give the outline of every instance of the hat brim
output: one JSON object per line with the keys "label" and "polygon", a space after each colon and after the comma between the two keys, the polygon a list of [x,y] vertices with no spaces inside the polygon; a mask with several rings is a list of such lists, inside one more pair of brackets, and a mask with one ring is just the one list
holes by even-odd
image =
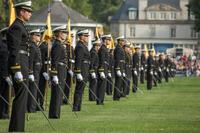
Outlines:
{"label": "hat brim", "polygon": [[83,33],[79,34],[77,35],[79,36],[89,36],[89,34]]}
{"label": "hat brim", "polygon": [[140,49],[140,47],[135,47],[135,49]]}
{"label": "hat brim", "polygon": [[37,35],[36,36],[40,35],[41,37],[42,33],[40,32],[34,32],[29,34],[33,35]]}
{"label": "hat brim", "polygon": [[18,6],[14,8],[23,9],[29,12],[33,12],[33,9],[31,7],[25,6]]}
{"label": "hat brim", "polygon": [[67,33],[66,29],[60,29],[52,31],[55,33],[58,32],[62,32],[67,34],[68,32]]}

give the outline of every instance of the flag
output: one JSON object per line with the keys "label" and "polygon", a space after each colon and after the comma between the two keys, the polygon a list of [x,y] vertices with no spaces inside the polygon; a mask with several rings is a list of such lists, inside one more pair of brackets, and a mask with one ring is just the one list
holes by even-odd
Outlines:
{"label": "flag", "polygon": [[132,50],[132,54],[136,53],[135,52],[135,47],[133,43],[132,43],[131,47],[132,46],[131,48]]}
{"label": "flag", "polygon": [[9,26],[12,25],[12,24],[14,21],[16,17],[15,10],[13,2],[13,0],[9,0]]}
{"label": "flag", "polygon": [[99,36],[99,30],[97,26],[95,30],[95,35],[97,39],[101,38]]}
{"label": "flag", "polygon": [[68,34],[68,38],[67,39],[70,46],[72,43],[71,30],[71,20],[69,14],[68,17],[67,26]]}
{"label": "flag", "polygon": [[52,38],[53,35],[51,25],[51,12],[50,7],[49,9],[46,22],[46,28],[43,35],[42,40],[45,41],[46,41]]}
{"label": "flag", "polygon": [[152,48],[153,46],[152,50],[153,48],[153,56],[156,56],[156,52],[153,44]]}
{"label": "flag", "polygon": [[100,27],[96,26],[95,33],[95,37],[98,39],[100,39],[101,35],[103,35],[103,27]]}
{"label": "flag", "polygon": [[145,53],[146,59],[148,56],[148,49],[146,44],[144,45]]}
{"label": "flag", "polygon": [[111,42],[110,46],[111,44],[110,49],[114,49],[115,47],[115,45],[113,37],[111,35]]}

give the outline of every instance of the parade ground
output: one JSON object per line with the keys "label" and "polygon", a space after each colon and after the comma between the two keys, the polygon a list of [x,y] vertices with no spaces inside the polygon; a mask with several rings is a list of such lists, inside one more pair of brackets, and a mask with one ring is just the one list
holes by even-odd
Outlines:
{"label": "parade ground", "polygon": [[[40,112],[34,114],[30,114],[30,120],[26,122],[26,132],[39,133],[59,132],[76,133],[199,133],[200,131],[200,78],[195,78],[177,77],[174,82],[164,83],[155,88],[155,86],[152,91],[147,91],[144,85],[140,85],[139,87],[141,91],[139,91],[135,94],[131,93],[128,98],[124,98],[119,101],[113,101],[111,96],[106,96],[105,105],[101,106],[97,106],[94,102],[88,102],[88,89],[85,90],[83,103],[81,113],[78,112],[78,119],[71,111],[71,107],[67,105],[62,106],[62,112],[61,119],[57,120],[50,120],[52,124],[56,131],[52,130],[43,116]],[[7,132],[8,128],[9,120],[0,120],[0,133]],[[46,115],[48,116],[48,112],[46,111]]]}

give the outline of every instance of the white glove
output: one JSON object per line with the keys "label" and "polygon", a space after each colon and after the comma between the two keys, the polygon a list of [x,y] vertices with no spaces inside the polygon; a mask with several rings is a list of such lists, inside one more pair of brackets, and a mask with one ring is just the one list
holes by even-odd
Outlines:
{"label": "white glove", "polygon": [[169,69],[167,67],[166,71],[169,72]]}
{"label": "white glove", "polygon": [[31,82],[32,82],[36,81],[34,79],[34,75],[32,74],[30,75],[28,76],[30,77],[28,77]]}
{"label": "white glove", "polygon": [[72,63],[74,63],[76,62],[72,59],[68,60]]}
{"label": "white glove", "polygon": [[52,81],[56,84],[58,84],[58,77],[57,76],[53,76],[53,77]]}
{"label": "white glove", "polygon": [[81,74],[77,74],[77,80],[82,81],[83,79],[82,75]]}
{"label": "white glove", "polygon": [[144,68],[142,67],[139,69],[144,70]]}
{"label": "white glove", "polygon": [[69,73],[72,78],[74,74],[72,70],[69,70],[68,73]]}
{"label": "white glove", "polygon": [[171,69],[171,71],[174,71],[174,69]]}
{"label": "white glove", "polygon": [[9,78],[11,77],[5,77],[5,81],[7,82],[9,86],[13,86],[13,83],[11,79]]}
{"label": "white glove", "polygon": [[18,72],[15,73],[14,77],[16,81],[21,82],[23,81],[23,77],[22,73],[18,71]]}
{"label": "white glove", "polygon": [[137,75],[137,71],[134,71],[134,75],[138,76]]}
{"label": "white glove", "polygon": [[49,78],[49,75],[45,72],[42,73],[46,81],[47,80],[48,82]]}
{"label": "white glove", "polygon": [[105,75],[104,72],[100,72],[100,77],[104,79],[105,79]]}
{"label": "white glove", "polygon": [[119,77],[123,76],[122,75],[120,70],[117,70],[117,76]]}
{"label": "white glove", "polygon": [[161,68],[159,68],[159,72],[161,72]]}
{"label": "white glove", "polygon": [[126,74],[124,73],[121,75],[124,77],[126,77]]}
{"label": "white glove", "polygon": [[153,75],[153,71],[150,71],[150,74]]}
{"label": "white glove", "polygon": [[157,72],[154,72],[154,75],[157,75]]}
{"label": "white glove", "polygon": [[96,79],[96,75],[94,72],[92,73],[91,74],[92,79]]}
{"label": "white glove", "polygon": [[110,72],[109,74],[108,72],[108,77],[111,78],[112,77]]}

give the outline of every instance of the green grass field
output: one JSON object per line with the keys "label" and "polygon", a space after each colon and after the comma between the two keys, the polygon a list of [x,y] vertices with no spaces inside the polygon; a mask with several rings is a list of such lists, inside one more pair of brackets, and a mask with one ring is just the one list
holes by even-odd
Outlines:
{"label": "green grass field", "polygon": [[[78,118],[72,113],[69,105],[62,107],[61,119],[57,120],[50,120],[57,131],[52,131],[47,122],[44,118],[40,112],[30,115],[30,121],[26,121],[26,132],[43,133],[43,132],[74,133],[140,133],[200,133],[200,78],[176,78],[174,83],[165,83],[156,88],[151,91],[146,91],[146,85],[140,85],[140,88],[144,91],[144,95],[139,92],[136,94],[131,93],[128,98],[124,98],[119,101],[112,101],[112,96],[106,96],[105,106],[96,106],[94,102],[88,102],[88,90],[85,91],[83,104],[82,107],[82,111],[78,114]],[[9,120],[0,121],[0,133],[8,132],[7,131]],[[46,112],[47,116],[49,114]]]}

